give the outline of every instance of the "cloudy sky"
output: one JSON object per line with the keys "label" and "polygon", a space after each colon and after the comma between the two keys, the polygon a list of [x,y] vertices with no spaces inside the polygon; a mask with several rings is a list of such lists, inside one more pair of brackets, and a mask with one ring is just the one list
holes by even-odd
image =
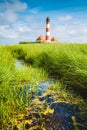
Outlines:
{"label": "cloudy sky", "polygon": [[35,41],[38,36],[41,35],[44,37],[45,37],[45,26],[46,28],[45,21],[47,16],[51,17],[50,18],[51,24],[51,37],[54,36],[61,42],[81,43],[87,43],[87,0],[0,0],[0,44],[12,44],[17,43],[21,41]]}

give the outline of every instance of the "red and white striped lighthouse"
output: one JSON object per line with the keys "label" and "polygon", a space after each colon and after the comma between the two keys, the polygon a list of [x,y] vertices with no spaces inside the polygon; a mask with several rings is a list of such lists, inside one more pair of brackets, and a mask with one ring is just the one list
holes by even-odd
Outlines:
{"label": "red and white striped lighthouse", "polygon": [[46,19],[46,42],[50,42],[50,20],[48,16]]}

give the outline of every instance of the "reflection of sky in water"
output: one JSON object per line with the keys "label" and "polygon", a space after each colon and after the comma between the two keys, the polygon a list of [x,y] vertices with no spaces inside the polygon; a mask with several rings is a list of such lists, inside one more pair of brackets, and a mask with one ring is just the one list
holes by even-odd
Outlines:
{"label": "reflection of sky in water", "polygon": [[[80,110],[78,105],[65,103],[64,102],[57,102],[55,104],[55,100],[52,96],[52,94],[48,93],[47,94],[47,90],[48,90],[50,85],[53,84],[54,81],[48,80],[49,81],[42,82],[37,85],[37,95],[40,102],[41,102],[45,101],[46,103],[46,104],[43,104],[45,108],[46,107],[48,106],[46,105],[47,104],[52,109],[54,109],[54,112],[51,120],[54,121],[54,119],[56,123],[54,123],[55,125],[55,129],[52,130],[56,130],[56,128],[60,121],[59,129],[57,130],[76,130],[74,126],[72,118],[73,116],[75,117],[77,122],[76,123],[78,124],[76,124],[78,128],[77,130],[87,130],[87,128],[84,124],[84,121],[85,123],[87,119],[87,115],[84,119],[84,115],[80,114]],[[32,99],[30,100],[34,100],[36,97],[36,95],[33,91],[32,95]],[[44,94],[46,93],[46,94],[44,97],[43,94]],[[25,89],[29,91],[29,87],[28,89]],[[61,101],[61,99],[58,99],[58,101],[60,100]]]}
{"label": "reflection of sky in water", "polygon": [[16,68],[21,69],[23,68],[22,63],[22,62],[16,60],[15,63]]}
{"label": "reflection of sky in water", "polygon": [[[54,125],[55,123],[55,129],[52,130],[56,130],[56,128],[60,121],[61,123],[59,124],[61,124],[58,129],[59,130],[87,130],[86,124],[85,126],[84,123],[87,124],[85,123],[87,120],[87,114],[85,111],[85,117],[83,113],[82,115],[78,113],[80,112],[79,107],[79,106],[74,104],[70,104],[62,102],[61,103],[59,102],[55,103],[55,99],[52,96],[52,92],[50,95],[50,93],[46,93],[48,89],[49,89],[49,86],[54,83],[55,83],[55,81],[48,79],[49,80],[40,83],[36,86],[37,88],[37,95],[40,102],[45,101],[46,101],[46,102],[51,109],[54,109],[54,112],[51,120],[53,120],[54,121],[55,119]],[[25,98],[27,93],[29,94],[32,93],[31,100],[34,100],[36,97],[36,93],[32,92],[31,89],[32,85],[28,85],[30,86],[25,86],[23,91],[20,91],[20,96],[24,95]],[[19,61],[17,61],[16,60],[15,65],[18,69],[22,69],[23,67],[22,65],[23,63]],[[77,121],[77,125],[78,129],[75,129],[74,125],[73,124],[72,116],[76,116],[75,117]],[[45,96],[41,96],[44,94],[45,94],[45,93],[47,94]],[[58,101],[60,100],[61,102],[61,99],[58,99]]]}
{"label": "reflection of sky in water", "polygon": [[[47,80],[49,81],[42,82],[39,84],[38,85],[37,89],[38,91],[39,101],[46,101],[46,102],[51,109],[54,109],[54,112],[52,117],[53,119],[52,118],[53,122],[55,119],[56,123],[56,124],[54,123],[57,128],[57,123],[58,125],[59,123],[59,119],[61,123],[60,124],[62,125],[60,125],[58,130],[76,130],[74,126],[72,118],[73,116],[75,117],[77,122],[76,123],[78,124],[76,124],[78,128],[77,130],[87,130],[87,128],[84,124],[83,126],[84,122],[86,122],[87,118],[87,115],[84,119],[84,115],[79,114],[80,112],[79,106],[74,104],[70,104],[62,102],[61,103],[59,102],[55,103],[55,99],[51,96],[53,95],[49,93],[47,93],[47,89],[48,90],[50,85],[54,83],[55,83],[55,81]],[[45,93],[47,94],[45,96],[41,96]],[[58,101],[61,101],[61,99],[58,99]],[[55,130],[56,128],[54,129]]]}
{"label": "reflection of sky in water", "polygon": [[[54,109],[53,118],[55,118],[51,120],[56,120],[56,124],[57,122],[59,125],[59,120],[61,120],[61,125],[60,125],[58,130],[75,130],[74,124],[73,123],[72,116],[74,116],[78,122],[79,124],[79,126],[77,123],[78,130],[86,130],[87,128],[86,126],[80,124],[84,124],[84,122],[86,122],[86,120],[84,120],[83,115],[80,115],[79,112],[80,112],[79,107],[78,105],[65,103],[61,102],[60,104],[60,102],[56,103],[55,104],[55,99],[53,99],[52,94],[48,93],[47,92],[47,96],[46,94],[44,98],[44,95],[42,98],[43,93],[46,93],[49,88],[50,85],[56,82],[49,80],[48,81],[40,83],[38,86],[38,91],[39,101],[43,101],[45,100],[48,105],[49,105],[51,109]],[[57,99],[59,100],[61,101],[61,99]],[[86,118],[87,120],[87,117]]]}

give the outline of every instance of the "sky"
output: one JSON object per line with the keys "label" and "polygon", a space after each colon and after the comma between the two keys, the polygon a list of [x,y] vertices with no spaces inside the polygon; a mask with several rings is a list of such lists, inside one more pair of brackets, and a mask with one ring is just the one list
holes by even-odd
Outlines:
{"label": "sky", "polygon": [[87,0],[0,0],[0,44],[7,44],[5,45],[11,44],[15,44],[22,41],[35,41],[39,35],[42,35],[44,38],[46,34],[45,30],[46,26],[46,22],[45,22],[47,17],[50,17],[50,23],[51,37],[55,36],[61,43],[87,43]]}

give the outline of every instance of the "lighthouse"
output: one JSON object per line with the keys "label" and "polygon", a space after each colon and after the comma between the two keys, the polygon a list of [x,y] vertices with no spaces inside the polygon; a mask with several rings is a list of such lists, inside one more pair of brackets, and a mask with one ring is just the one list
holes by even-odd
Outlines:
{"label": "lighthouse", "polygon": [[50,42],[50,20],[48,16],[46,19],[46,40],[45,38],[46,42]]}
{"label": "lighthouse", "polygon": [[38,42],[41,43],[50,43],[48,42],[55,43],[59,43],[59,39],[58,41],[57,38],[55,36],[51,38],[50,35],[50,20],[48,16],[46,19],[46,37],[44,39],[44,37],[40,35],[36,40],[37,44]]}

